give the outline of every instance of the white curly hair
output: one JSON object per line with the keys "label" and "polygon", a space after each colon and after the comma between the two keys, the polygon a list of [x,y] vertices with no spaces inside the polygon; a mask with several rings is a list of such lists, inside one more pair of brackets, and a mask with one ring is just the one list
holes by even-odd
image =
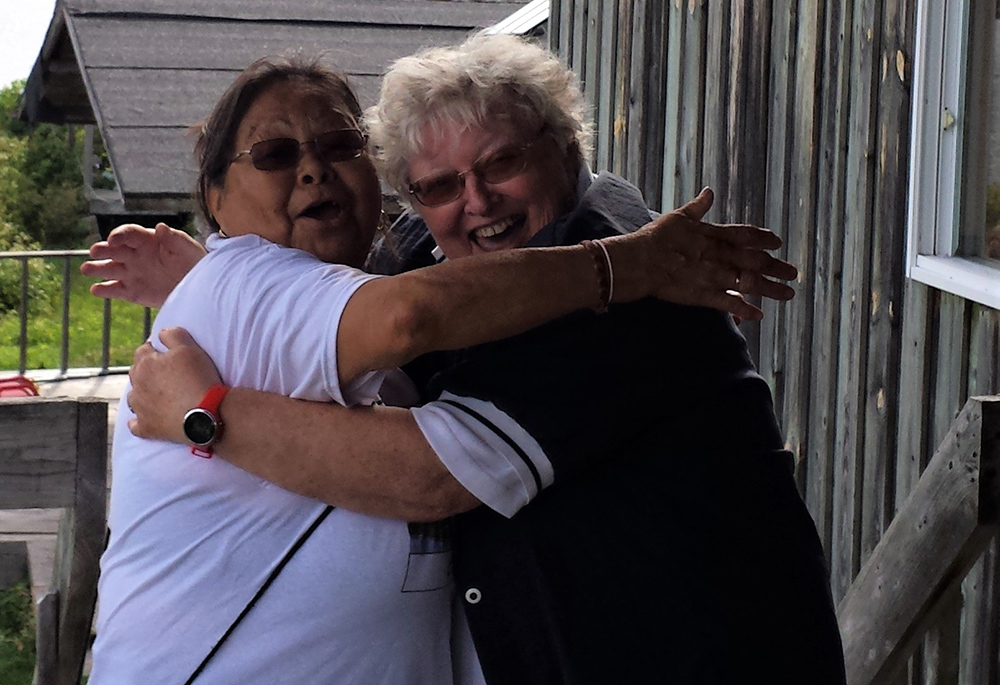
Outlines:
{"label": "white curly hair", "polygon": [[521,130],[545,130],[575,162],[581,163],[589,153],[592,130],[588,109],[581,92],[578,78],[550,52],[515,36],[477,34],[458,46],[428,49],[394,62],[384,76],[379,102],[367,110],[365,118],[375,156],[384,180],[395,189],[404,203],[408,203],[408,159],[424,152],[423,130],[429,123],[436,138],[445,129],[487,125],[497,121],[512,121]]}

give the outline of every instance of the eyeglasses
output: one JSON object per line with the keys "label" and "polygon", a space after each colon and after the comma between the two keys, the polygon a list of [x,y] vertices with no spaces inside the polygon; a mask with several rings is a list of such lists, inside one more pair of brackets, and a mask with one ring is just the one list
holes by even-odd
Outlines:
{"label": "eyeglasses", "polygon": [[276,171],[288,169],[297,166],[302,156],[304,147],[311,146],[319,159],[326,164],[346,161],[360,157],[367,143],[367,135],[356,129],[340,129],[327,132],[309,141],[301,141],[291,138],[276,138],[257,142],[248,149],[238,152],[229,163],[235,163],[240,157],[248,155],[254,167],[262,171]]}
{"label": "eyeglasses", "polygon": [[414,181],[409,185],[408,192],[421,204],[428,207],[436,207],[452,202],[460,197],[464,189],[465,177],[470,173],[474,173],[485,182],[492,185],[504,182],[523,172],[527,165],[529,149],[540,139],[540,134],[533,141],[521,146],[506,146],[477,160],[469,170],[463,172],[449,171],[430,174]]}

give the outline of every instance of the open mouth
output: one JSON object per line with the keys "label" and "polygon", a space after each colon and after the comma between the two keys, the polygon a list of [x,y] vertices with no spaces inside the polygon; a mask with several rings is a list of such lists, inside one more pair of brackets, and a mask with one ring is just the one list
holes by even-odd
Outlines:
{"label": "open mouth", "polygon": [[306,209],[301,212],[299,216],[302,217],[320,221],[328,221],[336,219],[341,214],[341,205],[332,201],[321,201],[310,205]]}
{"label": "open mouth", "polygon": [[516,216],[502,219],[476,229],[470,233],[470,238],[481,247],[488,248],[492,246],[498,246],[517,233],[526,221],[526,216]]}

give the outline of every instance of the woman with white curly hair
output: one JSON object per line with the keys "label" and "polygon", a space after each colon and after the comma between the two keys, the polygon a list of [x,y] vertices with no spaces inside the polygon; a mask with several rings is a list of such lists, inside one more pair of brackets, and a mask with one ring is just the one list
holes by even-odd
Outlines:
{"label": "woman with white curly hair", "polygon": [[[408,410],[384,407],[359,411],[233,388],[219,408],[227,430],[213,448],[222,458],[295,492],[370,513],[411,520],[452,518],[456,595],[461,606],[456,633],[457,668],[488,683],[727,683],[764,680],[775,683],[843,683],[842,654],[818,535],[797,493],[766,383],[754,371],[744,340],[726,312],[759,317],[736,291],[786,299],[786,266],[754,250],[751,226],[716,227],[699,221],[713,201],[708,189],[680,212],[664,217],[677,223],[675,260],[666,268],[678,278],[673,304],[649,299],[608,306],[627,274],[615,271],[601,240],[644,226],[652,217],[636,187],[609,173],[594,176],[584,163],[590,133],[576,77],[548,52],[513,37],[480,35],[457,47],[432,49],[396,62],[385,76],[381,98],[365,121],[384,177],[411,206],[369,263],[384,272],[528,246],[586,245],[601,285],[602,304],[518,336],[405,366],[424,404]],[[219,379],[209,358],[182,332],[166,335],[167,353],[140,347],[133,373],[134,433],[183,442],[182,417]],[[475,652],[462,640],[468,621]],[[462,663],[463,645],[478,659]]]}

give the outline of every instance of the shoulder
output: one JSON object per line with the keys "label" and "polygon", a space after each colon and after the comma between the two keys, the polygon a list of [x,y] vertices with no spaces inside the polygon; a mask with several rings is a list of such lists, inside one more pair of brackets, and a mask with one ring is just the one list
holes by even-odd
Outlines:
{"label": "shoulder", "polygon": [[391,275],[435,264],[437,261],[432,252],[436,245],[424,221],[415,213],[408,211],[400,216],[385,235],[380,238],[373,247],[366,266],[369,272],[378,274]]}

